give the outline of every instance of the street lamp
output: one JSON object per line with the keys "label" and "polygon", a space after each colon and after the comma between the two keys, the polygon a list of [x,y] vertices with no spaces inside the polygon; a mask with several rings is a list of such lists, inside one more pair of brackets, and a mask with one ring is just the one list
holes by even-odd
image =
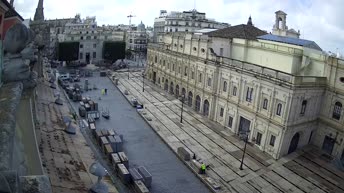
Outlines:
{"label": "street lamp", "polygon": [[146,74],[142,73],[143,83],[143,88],[142,86],[143,90],[142,90],[144,93],[144,85],[145,75]]}
{"label": "street lamp", "polygon": [[248,131],[243,131],[239,134],[241,139],[243,139],[245,141],[243,153],[241,162],[240,166],[240,170],[243,170],[243,166],[244,158],[246,150],[247,142],[248,142],[249,134],[250,130],[246,130]]}
{"label": "street lamp", "polygon": [[185,95],[181,95],[181,100],[182,104],[181,111],[181,116],[180,123],[182,123],[183,119],[183,107]]}

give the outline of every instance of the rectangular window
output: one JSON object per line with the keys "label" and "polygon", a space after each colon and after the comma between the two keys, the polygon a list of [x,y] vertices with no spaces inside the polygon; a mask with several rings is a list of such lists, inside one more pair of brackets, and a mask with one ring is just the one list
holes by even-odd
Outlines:
{"label": "rectangular window", "polygon": [[191,79],[194,79],[194,71],[192,71],[191,74]]}
{"label": "rectangular window", "polygon": [[262,144],[261,143],[262,134],[258,132],[257,133],[256,140],[256,144],[258,145]]}
{"label": "rectangular window", "polygon": [[223,48],[220,48],[220,56],[223,56]]}
{"label": "rectangular window", "polygon": [[175,28],[175,32],[178,32],[178,28]]}
{"label": "rectangular window", "polygon": [[181,73],[181,67],[179,65],[178,69],[178,73]]}
{"label": "rectangular window", "polygon": [[224,113],[224,108],[221,107],[220,112],[220,117],[223,117]]}
{"label": "rectangular window", "polygon": [[80,53],[79,58],[79,59],[83,59],[83,53]]}
{"label": "rectangular window", "polygon": [[91,40],[91,36],[87,36],[86,39],[87,40]]}
{"label": "rectangular window", "polygon": [[80,44],[80,48],[83,48],[83,44]]}
{"label": "rectangular window", "polygon": [[210,88],[212,80],[211,78],[208,78],[208,85]]}
{"label": "rectangular window", "polygon": [[269,100],[265,99],[263,101],[263,109],[267,110],[268,105],[268,101]]}
{"label": "rectangular window", "polygon": [[247,89],[246,100],[248,102],[252,102],[252,100],[253,88],[248,87]]}
{"label": "rectangular window", "polygon": [[175,66],[176,65],[172,64],[172,71],[175,71]]}
{"label": "rectangular window", "polygon": [[97,36],[94,36],[94,39],[97,39]]}
{"label": "rectangular window", "polygon": [[187,69],[189,68],[185,67],[184,72],[184,76],[187,76]]}
{"label": "rectangular window", "polygon": [[96,58],[96,52],[93,52],[93,58]]}
{"label": "rectangular window", "polygon": [[271,135],[270,142],[269,144],[272,146],[274,146],[276,138],[274,135]]}
{"label": "rectangular window", "polygon": [[202,82],[202,73],[200,73],[199,76],[199,82]]}
{"label": "rectangular window", "polygon": [[93,48],[96,48],[97,46],[97,44],[93,44]]}
{"label": "rectangular window", "polygon": [[80,39],[83,40],[84,39],[82,35]]}
{"label": "rectangular window", "polygon": [[234,117],[229,116],[228,119],[228,127],[231,128],[232,128],[233,118]]}

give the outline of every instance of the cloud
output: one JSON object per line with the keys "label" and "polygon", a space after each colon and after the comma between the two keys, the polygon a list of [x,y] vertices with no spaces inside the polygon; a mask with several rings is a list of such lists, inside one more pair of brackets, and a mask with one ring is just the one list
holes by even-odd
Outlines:
{"label": "cloud", "polygon": [[[329,0],[325,1],[319,0],[210,0],[196,0],[195,4],[198,11],[206,13],[208,18],[211,18],[234,25],[246,23],[249,16],[251,15],[255,26],[264,30],[271,31],[275,18],[274,12],[278,10],[282,10],[288,14],[287,19],[287,23],[288,27],[301,31],[301,38],[312,40],[316,42],[325,50],[336,51],[337,47],[344,54],[344,20],[341,19],[341,12],[344,5],[344,1],[340,0]],[[127,16],[130,14],[137,16],[132,19],[132,23],[137,24],[142,20],[147,26],[153,26],[154,18],[159,16],[159,10],[176,11],[182,11],[194,9],[194,1],[176,0],[144,0],[100,0],[96,1],[92,0],[60,0],[58,1],[45,1],[44,10],[45,17],[50,19],[74,17],[76,13],[80,13],[82,17],[91,16],[96,16],[99,25],[106,24],[114,25],[117,24],[129,24]],[[18,12],[25,18],[33,18],[38,0],[15,0],[15,6]]]}

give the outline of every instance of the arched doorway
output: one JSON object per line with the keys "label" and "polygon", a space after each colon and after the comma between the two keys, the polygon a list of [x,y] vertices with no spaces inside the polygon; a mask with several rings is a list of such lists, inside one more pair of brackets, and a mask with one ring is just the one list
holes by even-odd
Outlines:
{"label": "arched doorway", "polygon": [[195,109],[198,113],[200,110],[201,99],[199,95],[196,96],[196,97]]}
{"label": "arched doorway", "polygon": [[292,153],[293,152],[297,149],[300,136],[299,132],[298,134],[297,132],[293,137],[290,143],[289,150],[288,149],[288,154]]}
{"label": "arched doorway", "polygon": [[186,92],[185,88],[182,88],[182,96],[183,94],[186,98]]}
{"label": "arched doorway", "polygon": [[167,79],[165,80],[164,89],[166,91],[168,91],[168,80]]}
{"label": "arched doorway", "polygon": [[175,95],[178,99],[179,95],[179,85],[176,85],[175,91]]}
{"label": "arched doorway", "polygon": [[204,101],[203,110],[203,114],[204,116],[208,116],[209,114],[209,101],[207,100]]}
{"label": "arched doorway", "polygon": [[192,107],[193,95],[191,91],[188,93],[188,106]]}
{"label": "arched doorway", "polygon": [[172,94],[174,93],[174,85],[172,81],[170,84],[170,91],[169,89],[171,95]]}

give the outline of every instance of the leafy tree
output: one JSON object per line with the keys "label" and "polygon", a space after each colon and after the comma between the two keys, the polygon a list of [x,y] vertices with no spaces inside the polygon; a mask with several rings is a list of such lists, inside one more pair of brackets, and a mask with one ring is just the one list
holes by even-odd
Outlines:
{"label": "leafy tree", "polygon": [[67,62],[71,61],[78,60],[79,52],[79,42],[61,42],[63,43],[59,43],[58,48],[58,59],[61,61],[67,61]]}
{"label": "leafy tree", "polygon": [[124,59],[126,55],[125,50],[125,42],[121,41],[107,41],[103,43],[103,59],[112,61],[113,62],[114,62],[119,59]]}

